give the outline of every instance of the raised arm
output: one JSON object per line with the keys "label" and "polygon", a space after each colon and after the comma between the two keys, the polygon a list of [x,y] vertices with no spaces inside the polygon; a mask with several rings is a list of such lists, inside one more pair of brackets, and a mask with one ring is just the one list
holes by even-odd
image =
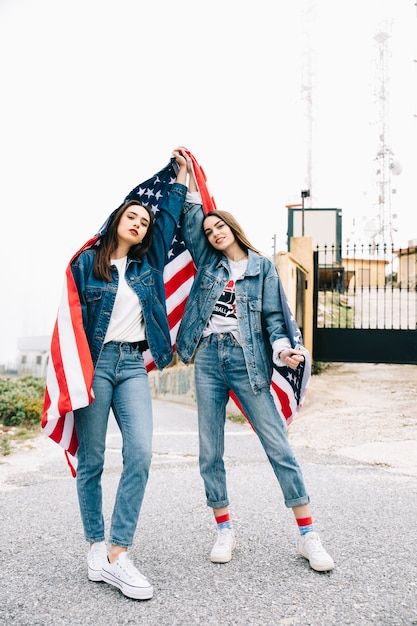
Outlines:
{"label": "raised arm", "polygon": [[190,158],[187,156],[183,147],[179,147],[174,149],[172,154],[176,160],[179,167],[179,171],[177,175],[176,182],[187,186],[187,175],[189,171],[190,166],[189,165]]}
{"label": "raised arm", "polygon": [[179,148],[175,148],[172,153],[177,162],[179,168],[175,183],[173,184],[168,197],[159,207],[160,212],[156,221],[152,245],[148,255],[151,264],[155,267],[163,268],[167,261],[167,256],[172,244],[175,233],[180,219],[187,190],[187,159],[184,152]]}
{"label": "raised arm", "polygon": [[196,182],[194,175],[194,171],[193,171],[191,159],[187,156],[187,168],[189,176],[189,183],[188,187],[189,193],[197,192],[198,190]]}

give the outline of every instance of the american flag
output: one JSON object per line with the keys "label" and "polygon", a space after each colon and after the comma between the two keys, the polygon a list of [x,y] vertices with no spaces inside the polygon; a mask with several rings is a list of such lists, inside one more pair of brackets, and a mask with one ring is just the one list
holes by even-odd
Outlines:
{"label": "american flag", "polygon": [[[186,248],[181,233],[181,228],[178,224],[164,271],[164,281],[166,297],[166,304],[172,345],[175,350],[176,337],[186,303],[196,271],[190,254]],[[205,173],[195,158],[190,152],[186,151],[191,160],[195,178],[200,191],[205,212],[216,209],[213,197],[208,192]],[[148,372],[155,367],[149,350],[143,354]],[[175,160],[173,160],[174,167],[177,168]]]}
{"label": "american flag", "polygon": [[[303,346],[301,332],[291,311],[286,297],[280,282],[280,295],[288,332],[292,347],[299,349],[303,352],[304,357],[304,361],[294,370],[287,366],[281,367],[273,364],[273,370],[270,390],[277,410],[286,427],[288,428],[300,410],[303,404],[307,390],[311,375],[311,359],[308,350]],[[245,415],[242,407],[238,399],[234,393],[229,394],[243,415]],[[249,423],[251,423],[249,418],[245,416]]]}
{"label": "american flag", "polygon": [[279,367],[274,364],[271,385],[271,391],[277,408],[283,420],[287,427],[291,424],[293,420],[302,406],[311,376],[311,360],[309,352],[303,345],[302,335],[299,327],[291,311],[281,280],[279,280],[280,296],[283,311],[288,334],[292,347],[301,350],[304,356],[304,361],[299,364],[295,371],[287,366]]}
{"label": "american flag", "polygon": [[[80,302],[70,266],[73,260],[84,250],[98,245],[117,209],[106,220],[96,235],[86,242],[83,247],[74,254],[67,266],[63,291],[52,336],[48,366],[42,425],[43,432],[63,448],[72,473],[75,477],[78,445],[73,411],[91,404],[93,398],[92,385],[94,370],[88,344],[83,327]],[[178,226],[168,256],[164,272],[167,312],[173,350],[179,326],[195,274],[195,269],[191,256],[182,240],[180,226]],[[279,413],[288,426],[301,406],[309,378],[309,356],[306,350],[306,361],[294,371],[289,368],[274,368],[271,389]],[[174,158],[167,165],[150,179],[137,186],[126,196],[125,200],[135,198],[150,206],[157,221],[160,202],[165,199],[176,177],[178,167]],[[205,212],[216,209],[215,203],[207,188],[205,173],[193,155],[188,151]],[[289,308],[285,295],[282,290],[281,300],[286,316],[288,329],[291,334],[292,345],[300,345],[301,334]],[[149,350],[143,354],[147,371],[156,367]],[[237,398],[233,398],[238,406]]]}

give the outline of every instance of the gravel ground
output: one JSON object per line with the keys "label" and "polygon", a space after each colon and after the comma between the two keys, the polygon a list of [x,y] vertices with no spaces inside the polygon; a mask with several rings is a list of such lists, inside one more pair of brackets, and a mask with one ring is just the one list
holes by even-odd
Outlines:
{"label": "gravel ground", "polygon": [[412,365],[341,363],[334,363],[326,367],[322,374],[312,377],[303,408],[289,430],[290,439],[293,446],[338,455],[371,465],[384,467],[417,476],[417,367]]}
{"label": "gravel ground", "polygon": [[[197,463],[198,442],[196,413],[193,408],[155,401],[154,461],[131,557],[155,587],[152,601],[130,601],[109,585],[89,582],[86,576],[86,549],[79,518],[74,479],[69,474],[61,449],[42,435],[8,457],[0,457],[1,565],[0,625],[19,626],[144,625],[148,626],[235,625],[273,626],[417,625],[417,546],[415,526],[417,515],[417,469],[416,367],[395,365],[333,364],[321,374],[312,378],[302,412],[289,429],[289,437],[304,474],[311,497],[316,527],[337,566],[331,573],[315,573],[296,552],[297,531],[291,513],[283,506],[281,493],[257,438],[247,424],[227,423],[226,456],[231,507],[238,544],[233,560],[227,565],[214,565],[207,559],[214,537],[212,514],[206,505]],[[108,523],[120,469],[120,436],[112,429],[108,438],[104,490],[105,517]]]}

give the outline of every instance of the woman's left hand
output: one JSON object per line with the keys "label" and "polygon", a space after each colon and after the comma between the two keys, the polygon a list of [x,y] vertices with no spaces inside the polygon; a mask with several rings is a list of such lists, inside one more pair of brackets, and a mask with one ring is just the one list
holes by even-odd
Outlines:
{"label": "woman's left hand", "polygon": [[187,166],[187,170],[188,168],[188,161],[192,162],[191,161],[190,157],[186,154],[185,150],[187,149],[182,146],[180,146],[175,149],[174,149],[172,153],[178,164],[181,167]]}

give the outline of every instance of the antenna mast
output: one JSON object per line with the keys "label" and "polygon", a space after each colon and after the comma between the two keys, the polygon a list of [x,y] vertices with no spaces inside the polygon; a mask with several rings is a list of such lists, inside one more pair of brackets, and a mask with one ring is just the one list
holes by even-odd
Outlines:
{"label": "antenna mast", "polygon": [[303,111],[305,118],[305,151],[306,157],[304,187],[310,190],[310,202],[314,205],[312,200],[313,192],[313,129],[314,125],[313,110],[313,89],[314,85],[313,58],[313,52],[311,38],[314,31],[315,3],[311,0],[305,0],[305,10],[303,11],[304,27],[303,40],[304,38],[304,44],[302,52],[301,83],[301,95],[303,106]]}
{"label": "antenna mast", "polygon": [[379,113],[378,121],[379,141],[379,145],[376,158],[378,224],[378,235],[377,239],[383,246],[387,244],[393,245],[392,233],[393,234],[391,207],[391,169],[393,165],[393,154],[389,145],[389,93],[388,89],[389,77],[389,49],[388,42],[390,35],[386,30],[377,33],[374,38],[377,45],[377,78],[378,82],[377,93]]}

